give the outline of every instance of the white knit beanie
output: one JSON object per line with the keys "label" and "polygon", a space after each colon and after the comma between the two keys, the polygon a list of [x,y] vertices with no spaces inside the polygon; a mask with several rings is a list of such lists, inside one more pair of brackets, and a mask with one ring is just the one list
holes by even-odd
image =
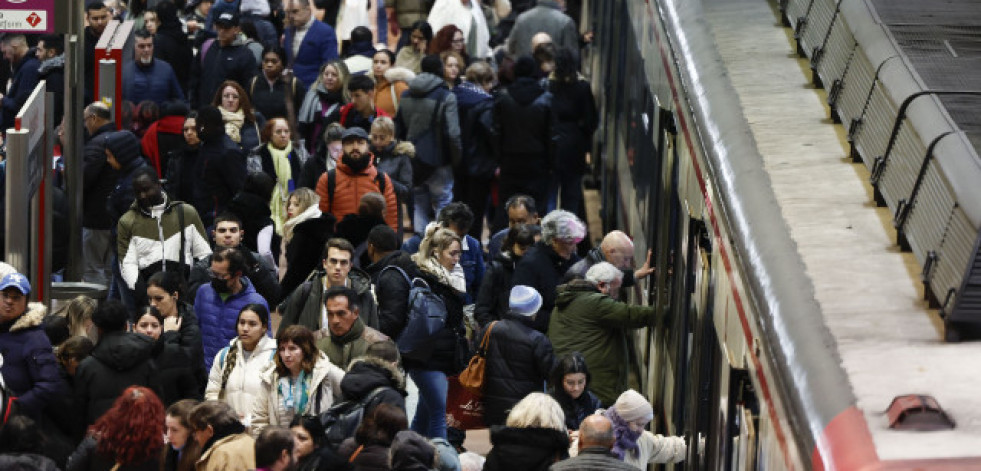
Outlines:
{"label": "white knit beanie", "polygon": [[629,389],[621,394],[615,403],[614,408],[616,412],[623,420],[628,422],[641,421],[651,421],[654,416],[653,409],[650,403],[639,393],[632,389]]}

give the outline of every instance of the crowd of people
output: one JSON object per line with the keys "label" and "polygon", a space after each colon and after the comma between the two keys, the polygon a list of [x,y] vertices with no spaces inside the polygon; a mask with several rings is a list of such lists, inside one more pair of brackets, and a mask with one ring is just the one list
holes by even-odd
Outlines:
{"label": "crowd of people", "polygon": [[[578,74],[580,49],[591,36],[579,34],[577,6],[561,0],[348,0],[328,2],[262,0],[132,1],[127,5],[97,0],[86,3],[86,94],[94,89],[95,44],[111,18],[134,20],[133,56],[123,61],[122,123],[105,103],[90,96],[80,118],[86,133],[83,155],[83,280],[108,287],[107,301],[78,296],[52,313],[31,302],[28,278],[6,266],[0,281],[0,372],[4,381],[0,435],[0,468],[9,469],[133,470],[357,469],[646,469],[648,463],[678,462],[687,455],[684,439],[651,434],[652,405],[629,386],[628,329],[653,325],[655,309],[618,301],[620,291],[653,273],[649,258],[636,269],[633,244],[624,232],[612,231],[592,251],[586,246],[582,184],[597,116],[590,85]],[[0,116],[4,127],[41,78],[55,95],[62,93],[54,74],[64,69],[63,37],[7,34],[2,49],[13,73]],[[494,447],[486,458],[463,451],[464,432],[447,421],[448,389],[485,337],[484,417]],[[421,291],[444,316],[439,327],[414,348],[405,340]],[[56,109],[57,121],[72,119],[71,110]],[[64,160],[55,155],[56,178],[64,170]],[[57,178],[58,191],[76,191]]]}

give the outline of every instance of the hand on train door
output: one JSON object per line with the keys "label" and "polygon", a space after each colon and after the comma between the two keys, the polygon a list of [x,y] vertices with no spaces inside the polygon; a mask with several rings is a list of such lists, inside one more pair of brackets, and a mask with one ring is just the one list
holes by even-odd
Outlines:
{"label": "hand on train door", "polygon": [[639,280],[646,277],[650,275],[656,271],[656,267],[651,266],[652,250],[648,249],[647,256],[644,265],[639,268],[634,272],[634,276],[635,280]]}

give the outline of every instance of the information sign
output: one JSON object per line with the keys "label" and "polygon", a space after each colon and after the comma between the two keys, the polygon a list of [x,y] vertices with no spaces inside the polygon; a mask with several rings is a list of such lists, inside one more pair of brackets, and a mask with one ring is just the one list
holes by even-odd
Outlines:
{"label": "information sign", "polygon": [[54,0],[0,0],[0,32],[43,33],[54,33]]}

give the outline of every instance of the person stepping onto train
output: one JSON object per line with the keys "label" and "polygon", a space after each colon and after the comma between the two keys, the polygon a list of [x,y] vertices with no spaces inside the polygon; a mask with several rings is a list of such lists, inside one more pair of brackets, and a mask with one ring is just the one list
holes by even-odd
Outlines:
{"label": "person stepping onto train", "polygon": [[592,373],[591,389],[604,405],[612,404],[620,393],[628,389],[628,329],[652,325],[656,311],[653,306],[636,306],[618,301],[616,297],[622,282],[623,273],[609,262],[600,262],[587,271],[585,280],[574,280],[557,288],[558,292],[548,331],[556,355],[565,355],[575,352],[581,352]]}
{"label": "person stepping onto train", "polygon": [[684,460],[687,452],[687,447],[683,437],[656,435],[645,429],[654,417],[653,408],[644,396],[630,388],[620,395],[613,406],[602,413],[612,422],[616,439],[611,452],[626,463],[640,470],[647,470],[649,463],[677,463]]}
{"label": "person stepping onto train", "polygon": [[604,237],[599,247],[594,248],[581,260],[572,266],[566,274],[566,279],[583,278],[590,268],[600,262],[608,262],[623,271],[623,279],[621,287],[628,288],[634,286],[636,282],[652,274],[655,270],[651,265],[652,251],[648,251],[646,260],[644,265],[634,271],[634,244],[630,237],[620,230],[613,230]]}

